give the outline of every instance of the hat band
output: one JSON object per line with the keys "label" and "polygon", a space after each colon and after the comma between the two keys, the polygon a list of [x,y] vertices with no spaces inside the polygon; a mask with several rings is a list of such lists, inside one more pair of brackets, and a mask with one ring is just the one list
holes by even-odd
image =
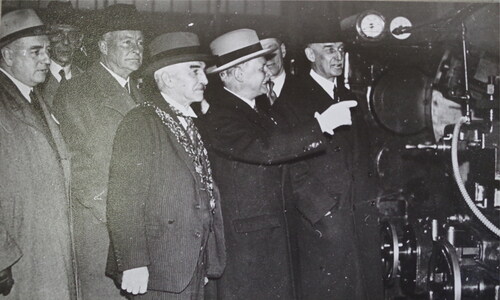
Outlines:
{"label": "hat band", "polygon": [[238,49],[238,50],[221,55],[217,57],[217,67],[219,67],[237,59],[250,54],[263,50],[262,46],[260,43],[256,43],[246,47]]}
{"label": "hat band", "polygon": [[40,26],[36,26],[23,29],[7,35],[0,39],[0,44],[2,45],[6,45],[20,38],[31,36],[35,36],[48,34],[47,33],[46,26],[44,25],[38,25]]}
{"label": "hat band", "polygon": [[199,54],[200,52],[200,46],[192,46],[188,47],[185,47],[177,48],[161,52],[152,56],[150,61],[155,61],[173,56],[189,54]]}

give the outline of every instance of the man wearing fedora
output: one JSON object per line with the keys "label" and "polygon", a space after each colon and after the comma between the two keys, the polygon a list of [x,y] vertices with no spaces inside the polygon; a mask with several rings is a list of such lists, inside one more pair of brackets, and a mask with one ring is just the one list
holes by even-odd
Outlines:
{"label": "man wearing fedora", "polygon": [[[298,280],[301,299],[382,299],[382,295],[379,242],[378,215],[375,199],[377,188],[371,167],[370,150],[360,108],[353,110],[352,126],[344,126],[335,130],[335,134],[326,138],[326,151],[309,159],[289,165],[288,177],[296,210],[289,212],[290,220],[296,230],[292,235],[298,243],[298,259],[299,265]],[[281,116],[285,116],[291,127],[310,122],[315,112],[322,112],[335,102],[357,99],[344,85],[343,76],[345,47],[338,24],[324,21],[327,26],[322,27],[317,24],[304,36],[306,40],[305,54],[311,65],[310,73],[300,79],[296,97],[291,97],[277,104],[274,108]]]}
{"label": "man wearing fedora", "polygon": [[325,140],[323,132],[330,132],[338,126],[350,123],[349,103],[334,105],[322,115],[317,114],[317,118],[292,131],[280,131],[273,120],[255,110],[255,98],[267,91],[265,83],[269,77],[264,56],[272,52],[275,48],[263,49],[255,31],[250,29],[239,29],[222,35],[210,43],[211,49],[217,60],[216,66],[210,69],[212,73],[218,73],[224,85],[218,95],[209,100],[211,106],[203,119],[203,136],[209,144],[209,151],[214,168],[214,175],[221,192],[221,203],[224,220],[227,251],[227,264],[225,272],[218,282],[218,299],[294,299],[294,291],[290,261],[287,225],[284,216],[280,163],[295,160],[322,151]]}
{"label": "man wearing fedora", "polygon": [[57,124],[51,115],[51,111],[36,87],[45,80],[49,70],[49,41],[45,27],[34,11],[29,9],[11,11],[1,17],[0,28],[0,176],[0,293],[8,296],[4,299],[76,299],[71,232],[69,190],[69,157]]}
{"label": "man wearing fedora", "polygon": [[137,12],[133,5],[118,4],[107,7],[102,11],[99,29],[100,39],[98,43],[101,58],[84,73],[61,85],[54,100],[55,115],[61,125],[61,130],[72,156],[72,189],[75,243],[82,299],[117,299],[121,298],[112,281],[104,275],[109,243],[105,212],[109,166],[114,135],[119,124],[128,111],[142,101],[135,82],[129,75],[141,66],[143,54],[143,36],[139,26]]}
{"label": "man wearing fedora", "polygon": [[42,92],[47,104],[52,107],[54,97],[59,86],[63,82],[82,73],[81,69],[73,63],[73,57],[82,45],[83,36],[76,24],[78,18],[75,11],[73,10],[71,2],[51,1],[46,8],[48,12],[45,24],[49,25],[49,39],[51,44],[50,53],[51,58],[50,71],[45,81],[41,86]]}
{"label": "man wearing fedora", "polygon": [[195,34],[186,32],[174,32],[158,36],[150,45],[151,59],[145,71],[147,77],[153,77],[156,85],[147,95],[147,102],[129,112],[119,126],[114,143],[111,164],[107,208],[108,224],[111,241],[107,272],[112,276],[122,275],[121,288],[131,294],[133,299],[204,299],[204,288],[206,277],[220,277],[225,265],[225,251],[221,210],[218,191],[213,180],[207,152],[193,120],[197,117],[189,105],[203,101],[205,87],[208,82],[204,71],[209,55],[201,53],[198,38]]}

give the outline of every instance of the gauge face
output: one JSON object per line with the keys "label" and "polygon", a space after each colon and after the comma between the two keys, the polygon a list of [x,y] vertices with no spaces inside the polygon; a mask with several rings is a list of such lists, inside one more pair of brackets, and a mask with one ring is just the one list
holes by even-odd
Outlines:
{"label": "gauge face", "polygon": [[382,36],[384,32],[385,26],[385,22],[384,18],[380,15],[374,13],[370,13],[364,16],[363,16],[359,23],[358,32],[363,36],[370,39],[376,39]]}
{"label": "gauge face", "polygon": [[393,36],[398,39],[403,40],[408,38],[411,34],[412,33],[394,34],[393,31],[394,30],[401,27],[404,28],[413,26],[410,20],[404,17],[396,17],[391,21],[390,26],[390,31]]}

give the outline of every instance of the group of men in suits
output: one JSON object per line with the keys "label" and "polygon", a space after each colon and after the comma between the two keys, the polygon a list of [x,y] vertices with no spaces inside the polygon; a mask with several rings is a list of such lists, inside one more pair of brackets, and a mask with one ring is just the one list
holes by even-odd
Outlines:
{"label": "group of men in suits", "polygon": [[[261,40],[252,29],[239,29],[221,35],[210,43],[211,54],[203,53],[197,36],[190,32],[163,33],[149,44],[150,54],[141,74],[147,84],[141,92],[130,75],[141,67],[143,60],[143,34],[134,6],[114,5],[103,10],[98,34],[99,60],[83,73],[72,65],[71,56],[81,43],[81,36],[74,26],[55,23],[50,34],[35,12],[29,9],[14,11],[3,16],[0,24],[1,72],[0,158],[2,186],[0,224],[0,291],[14,299],[147,299],[378,299],[381,294],[381,275],[379,271],[377,213],[371,200],[376,190],[369,168],[370,160],[362,119],[355,108],[355,99],[339,80],[344,66],[344,45],[337,29],[310,36],[304,51],[312,69],[305,78],[295,78],[285,72],[286,46],[276,38]],[[207,74],[214,74],[221,83],[220,88],[206,95]],[[191,104],[209,102],[208,110],[196,113]],[[369,265],[369,272],[360,268]]]}

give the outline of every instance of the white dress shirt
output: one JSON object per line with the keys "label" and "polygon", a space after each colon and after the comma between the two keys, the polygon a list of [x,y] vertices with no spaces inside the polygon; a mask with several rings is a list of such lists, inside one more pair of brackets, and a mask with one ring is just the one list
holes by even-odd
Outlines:
{"label": "white dress shirt", "polygon": [[310,75],[324,90],[325,90],[332,99],[334,99],[333,91],[335,86],[337,85],[337,80],[336,76],[333,82],[325,78],[318,74],[312,69],[311,68]]}
{"label": "white dress shirt", "polygon": [[276,77],[277,78],[272,79],[273,83],[274,83],[273,87],[273,91],[274,91],[277,97],[279,97],[283,88],[285,82],[286,76],[286,72],[283,71],[283,72]]}
{"label": "white dress shirt", "polygon": [[51,73],[56,79],[59,83],[62,79],[60,73],[61,70],[64,70],[65,74],[66,80],[72,79],[71,66],[69,65],[63,67],[56,63],[55,61],[51,60],[51,63],[49,68]]}

